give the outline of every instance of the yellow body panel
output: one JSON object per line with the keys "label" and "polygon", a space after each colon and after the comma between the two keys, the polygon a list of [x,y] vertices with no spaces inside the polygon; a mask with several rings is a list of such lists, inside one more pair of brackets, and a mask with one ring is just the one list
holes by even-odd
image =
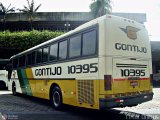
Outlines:
{"label": "yellow body panel", "polygon": [[[29,80],[29,83],[32,91],[32,95],[35,97],[46,99],[50,100],[49,99],[50,89],[52,84],[57,84],[60,88],[62,92],[63,102],[65,104],[76,106],[82,107],[95,109],[99,109],[99,80],[91,80],[94,84],[94,89],[93,87],[94,93],[93,97],[94,95],[93,101],[94,99],[94,104],[84,103],[79,102],[78,97],[78,81],[80,80],[41,80],[35,79],[37,80]],[[27,69],[27,76],[28,78],[32,78],[31,69]],[[89,80],[84,80],[87,81]],[[90,97],[92,97],[91,95]]]}
{"label": "yellow body panel", "polygon": [[100,90],[100,94],[102,95],[113,94],[117,94],[122,93],[122,94],[124,93],[135,92],[146,91],[150,91],[151,93],[152,89],[149,78],[148,80],[134,80],[138,82],[138,86],[135,86],[134,88],[130,85],[130,81],[126,79],[127,80],[120,81],[122,80],[116,81],[112,81],[112,90],[109,90],[105,91],[104,84],[104,80],[99,80],[100,82],[100,87],[101,85]]}

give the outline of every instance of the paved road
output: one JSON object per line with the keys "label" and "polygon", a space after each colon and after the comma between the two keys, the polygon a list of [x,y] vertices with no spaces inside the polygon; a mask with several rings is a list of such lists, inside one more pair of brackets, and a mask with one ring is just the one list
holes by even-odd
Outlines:
{"label": "paved road", "polygon": [[160,114],[160,88],[154,88],[153,91],[154,93],[153,100],[142,104],[137,105],[139,106],[131,107],[119,108],[115,110],[123,110],[127,111],[136,112],[143,114]]}
{"label": "paved road", "polygon": [[[107,110],[103,111],[91,110],[73,107],[69,106],[65,106],[64,110],[62,111],[57,111],[52,108],[52,106],[50,106],[49,101],[26,96],[22,95],[14,96],[10,92],[6,91],[0,91],[0,120],[2,120],[6,118],[8,118],[8,120],[75,120],[107,120],[122,120],[127,119],[131,120],[134,119],[149,120],[152,118],[148,117],[147,118],[148,114],[154,114],[159,113],[160,115],[160,102],[159,104],[160,98],[160,92],[160,88],[155,88],[154,91],[155,95],[153,100],[149,102],[141,104],[135,107],[130,107],[114,109]],[[160,120],[160,116],[150,116],[156,120]],[[147,116],[143,115],[147,113]]]}

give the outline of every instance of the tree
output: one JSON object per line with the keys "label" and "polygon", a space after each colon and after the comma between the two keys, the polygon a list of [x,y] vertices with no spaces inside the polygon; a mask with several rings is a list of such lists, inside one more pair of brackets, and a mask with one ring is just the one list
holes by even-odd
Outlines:
{"label": "tree", "polygon": [[3,27],[5,28],[3,28],[5,31],[6,19],[6,15],[9,13],[15,12],[15,7],[11,7],[11,4],[8,5],[10,6],[6,7],[1,3],[0,4],[0,14],[3,15],[3,22],[4,26]]}
{"label": "tree", "polygon": [[34,0],[31,1],[31,2],[28,0],[27,0],[27,4],[29,5],[25,6],[25,4],[23,9],[17,9],[20,11],[27,14],[28,16],[31,28],[32,31],[32,23],[34,16],[37,11],[41,6],[41,4],[39,4],[36,8],[35,5]]}
{"label": "tree", "polygon": [[110,14],[112,9],[111,4],[111,0],[93,0],[93,1],[90,6],[91,12],[94,16],[96,18],[106,14]]}

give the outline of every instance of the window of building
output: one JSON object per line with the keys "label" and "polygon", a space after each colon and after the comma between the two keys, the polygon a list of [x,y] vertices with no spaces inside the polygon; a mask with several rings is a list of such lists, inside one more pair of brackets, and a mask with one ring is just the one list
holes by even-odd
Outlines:
{"label": "window of building", "polygon": [[80,35],[70,38],[70,42],[69,51],[69,56],[70,58],[75,57],[77,57],[81,55],[81,35]]}
{"label": "window of building", "polygon": [[50,61],[55,60],[57,60],[58,46],[58,44],[54,44],[50,46],[50,54],[49,59]]}
{"label": "window of building", "polygon": [[82,55],[91,55],[95,54],[96,50],[96,30],[94,30],[83,34],[82,41],[83,41],[82,44],[83,42]]}
{"label": "window of building", "polygon": [[59,60],[63,60],[67,58],[67,39],[66,41],[60,42],[59,45]]}

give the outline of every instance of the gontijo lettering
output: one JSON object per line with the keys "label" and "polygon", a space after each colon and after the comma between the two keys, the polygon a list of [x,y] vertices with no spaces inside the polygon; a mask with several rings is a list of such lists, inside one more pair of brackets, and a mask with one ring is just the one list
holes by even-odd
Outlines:
{"label": "gontijo lettering", "polygon": [[56,67],[52,68],[43,68],[37,69],[35,70],[35,74],[36,76],[40,76],[53,75],[61,75],[62,73],[62,68],[60,67]]}
{"label": "gontijo lettering", "polygon": [[147,53],[147,48],[146,47],[142,47],[140,46],[127,44],[119,43],[115,43],[115,49],[117,50],[130,51],[143,53]]}

